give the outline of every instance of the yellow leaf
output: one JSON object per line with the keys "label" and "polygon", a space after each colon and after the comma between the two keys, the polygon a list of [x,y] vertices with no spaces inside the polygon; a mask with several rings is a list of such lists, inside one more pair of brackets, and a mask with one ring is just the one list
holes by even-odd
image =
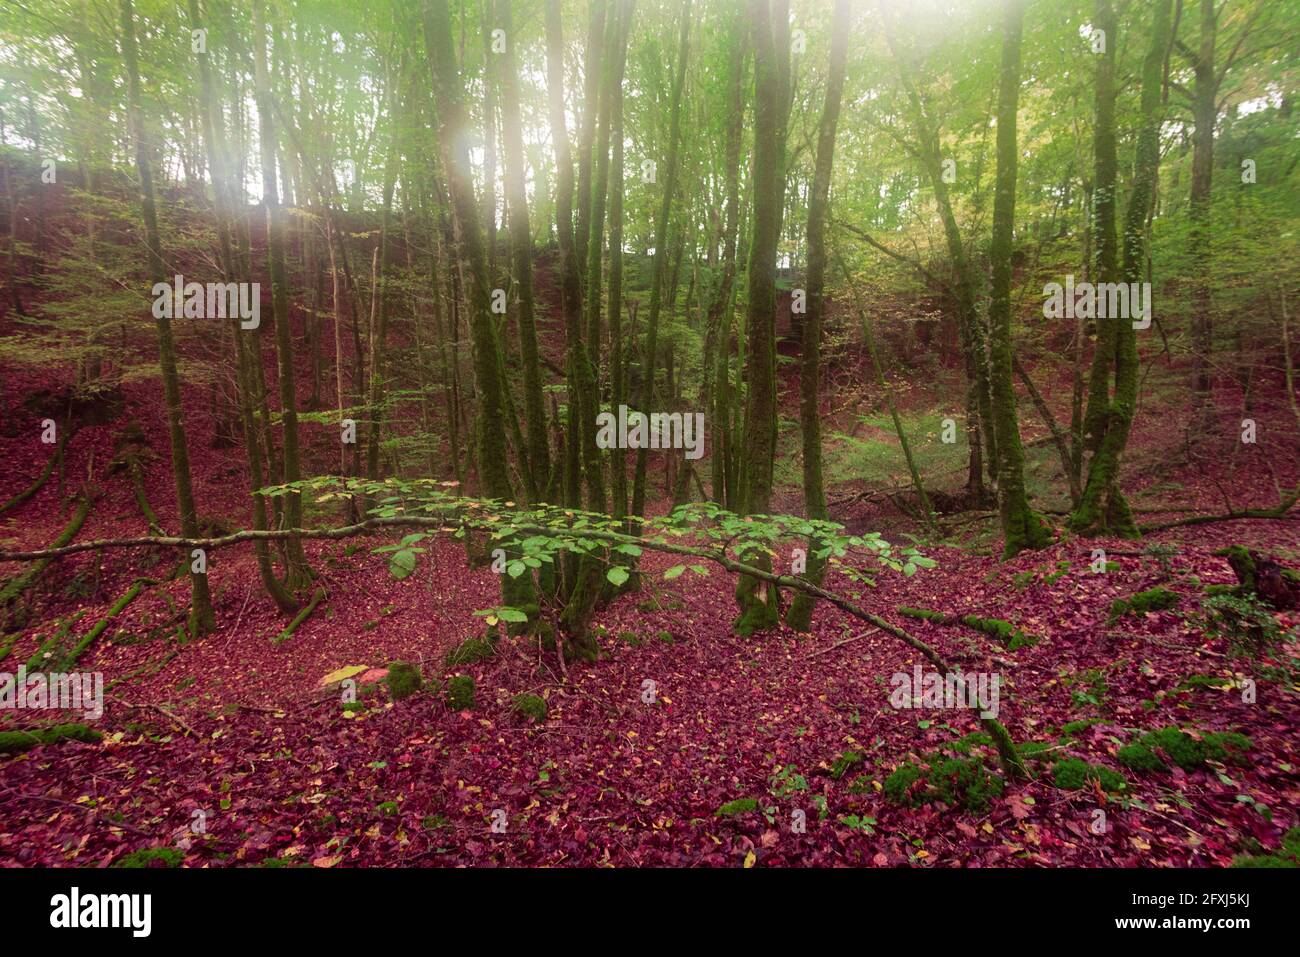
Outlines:
{"label": "yellow leaf", "polygon": [[754,852],[750,850],[747,854],[744,860],[744,868],[748,869],[753,867],[756,861],[756,856]]}

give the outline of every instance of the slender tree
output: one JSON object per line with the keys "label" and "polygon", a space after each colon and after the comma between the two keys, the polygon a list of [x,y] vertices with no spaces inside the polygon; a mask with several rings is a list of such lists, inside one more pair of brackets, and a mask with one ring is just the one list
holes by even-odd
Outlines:
{"label": "slender tree", "polygon": [[1011,294],[1014,213],[1017,169],[1017,114],[1019,99],[1021,48],[1026,0],[1002,0],[1002,39],[997,112],[997,169],[990,255],[992,273],[990,290],[989,321],[991,339],[990,366],[998,457],[999,508],[1004,536],[1004,557],[1011,557],[1023,550],[1041,548],[1051,541],[1050,529],[1028,504],[1024,480],[1024,456],[1020,439],[1014,386],[1011,333]]}
{"label": "slender tree", "polygon": [[[145,132],[133,5],[132,0],[120,0],[121,46],[127,73],[129,125],[134,142],[150,277],[155,282],[169,283],[168,270],[162,252],[149,147]],[[159,356],[171,449],[172,468],[182,533],[186,537],[198,536],[198,527],[175,346],[169,318],[154,311],[159,343]],[[191,604],[188,632],[195,638],[215,629],[215,616],[211,601],[206,571],[196,571],[198,563],[190,562]]]}
{"label": "slender tree", "polygon": [[[836,0],[832,16],[830,61],[825,102],[818,130],[817,150],[807,221],[807,269],[804,284],[806,308],[802,328],[800,380],[800,418],[802,438],[804,507],[808,518],[823,520],[829,518],[823,480],[820,420],[821,349],[827,257],[826,233],[835,142],[846,68],[848,40],[851,25],[849,0]],[[786,624],[798,631],[810,630],[814,602],[809,593],[800,592],[792,599],[786,618]],[[816,554],[816,540],[809,542],[806,577],[820,587],[824,575],[825,561]]]}

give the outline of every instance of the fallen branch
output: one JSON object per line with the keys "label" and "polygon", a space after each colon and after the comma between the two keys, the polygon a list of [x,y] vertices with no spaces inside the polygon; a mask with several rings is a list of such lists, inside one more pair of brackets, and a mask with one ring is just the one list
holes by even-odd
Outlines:
{"label": "fallen branch", "polygon": [[308,604],[301,609],[290,623],[279,635],[275,640],[275,644],[280,644],[292,637],[298,627],[306,621],[310,616],[320,601],[324,598],[326,593],[323,588],[318,588],[313,594]]}

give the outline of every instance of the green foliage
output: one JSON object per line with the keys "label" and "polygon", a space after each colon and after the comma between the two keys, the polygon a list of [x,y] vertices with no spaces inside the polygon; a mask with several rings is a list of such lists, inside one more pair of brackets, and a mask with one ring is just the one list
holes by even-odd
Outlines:
{"label": "green foliage", "polygon": [[1202,616],[1199,621],[1208,635],[1227,639],[1230,653],[1235,656],[1257,658],[1266,655],[1280,647],[1287,635],[1272,609],[1253,594],[1224,593],[1208,596],[1202,604]]}
{"label": "green foliage", "polygon": [[380,816],[391,817],[398,816],[400,809],[398,803],[393,801],[380,802],[376,807],[376,811]]}
{"label": "green foliage", "polygon": [[447,704],[454,711],[473,710],[475,703],[475,678],[471,675],[456,675],[449,680],[447,687]]}
{"label": "green foliage", "polygon": [[808,790],[808,784],[806,778],[798,773],[795,765],[789,764],[778,770],[772,777],[770,788],[773,797],[780,799],[791,797],[797,793]]}
{"label": "green foliage", "polygon": [[1165,610],[1176,607],[1180,600],[1177,593],[1162,587],[1159,587],[1136,593],[1126,598],[1117,599],[1111,604],[1108,624],[1112,624],[1122,617],[1132,615],[1139,615],[1154,611]]}
{"label": "green foliage", "polygon": [[864,755],[860,752],[853,750],[848,750],[839,755],[832,763],[830,769],[830,776],[836,780],[842,778],[846,773],[864,760]]}
{"label": "green foliage", "polygon": [[548,708],[546,699],[534,694],[522,693],[514,696],[512,700],[512,708],[519,714],[535,722],[540,722],[546,719]]}

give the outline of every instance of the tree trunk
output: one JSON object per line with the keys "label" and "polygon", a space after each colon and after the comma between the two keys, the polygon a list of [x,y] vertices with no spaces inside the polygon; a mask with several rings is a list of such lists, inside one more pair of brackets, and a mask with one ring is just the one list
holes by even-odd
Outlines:
{"label": "tree trunk", "polygon": [[[803,460],[803,482],[805,513],[808,518],[823,520],[829,518],[823,481],[819,404],[821,344],[827,252],[826,245],[826,227],[836,131],[844,82],[850,21],[850,0],[836,0],[832,16],[831,51],[825,104],[819,127],[814,175],[809,202],[807,233],[808,256],[805,289],[806,312],[802,323],[801,390],[800,412]],[[808,593],[800,592],[792,600],[786,616],[786,624],[798,631],[810,630],[814,600]],[[821,586],[826,562],[815,554],[818,543],[814,538],[808,544],[806,577],[815,585]]]}
{"label": "tree trunk", "polygon": [[992,271],[989,310],[991,377],[994,420],[998,452],[999,506],[1004,537],[1004,557],[1012,557],[1023,550],[1042,548],[1052,540],[1050,530],[1028,504],[1023,476],[1023,452],[1019,432],[1013,376],[1011,332],[1011,296],[1014,214],[1017,167],[1017,115],[1024,13],[1026,0],[1004,0],[1002,48],[997,113],[997,169],[990,254]]}
{"label": "tree trunk", "polygon": [[[129,120],[135,147],[141,199],[142,215],[145,226],[150,278],[155,282],[168,282],[167,267],[163,260],[149,150],[145,135],[132,0],[121,0],[120,5],[123,55],[128,75],[128,98]],[[165,315],[156,318],[159,341],[159,353],[171,450],[173,476],[176,490],[182,536],[198,535],[198,523],[193,491],[176,354],[170,321]],[[190,572],[192,601],[189,619],[189,633],[193,638],[216,629],[206,573],[194,572],[192,563]]]}

